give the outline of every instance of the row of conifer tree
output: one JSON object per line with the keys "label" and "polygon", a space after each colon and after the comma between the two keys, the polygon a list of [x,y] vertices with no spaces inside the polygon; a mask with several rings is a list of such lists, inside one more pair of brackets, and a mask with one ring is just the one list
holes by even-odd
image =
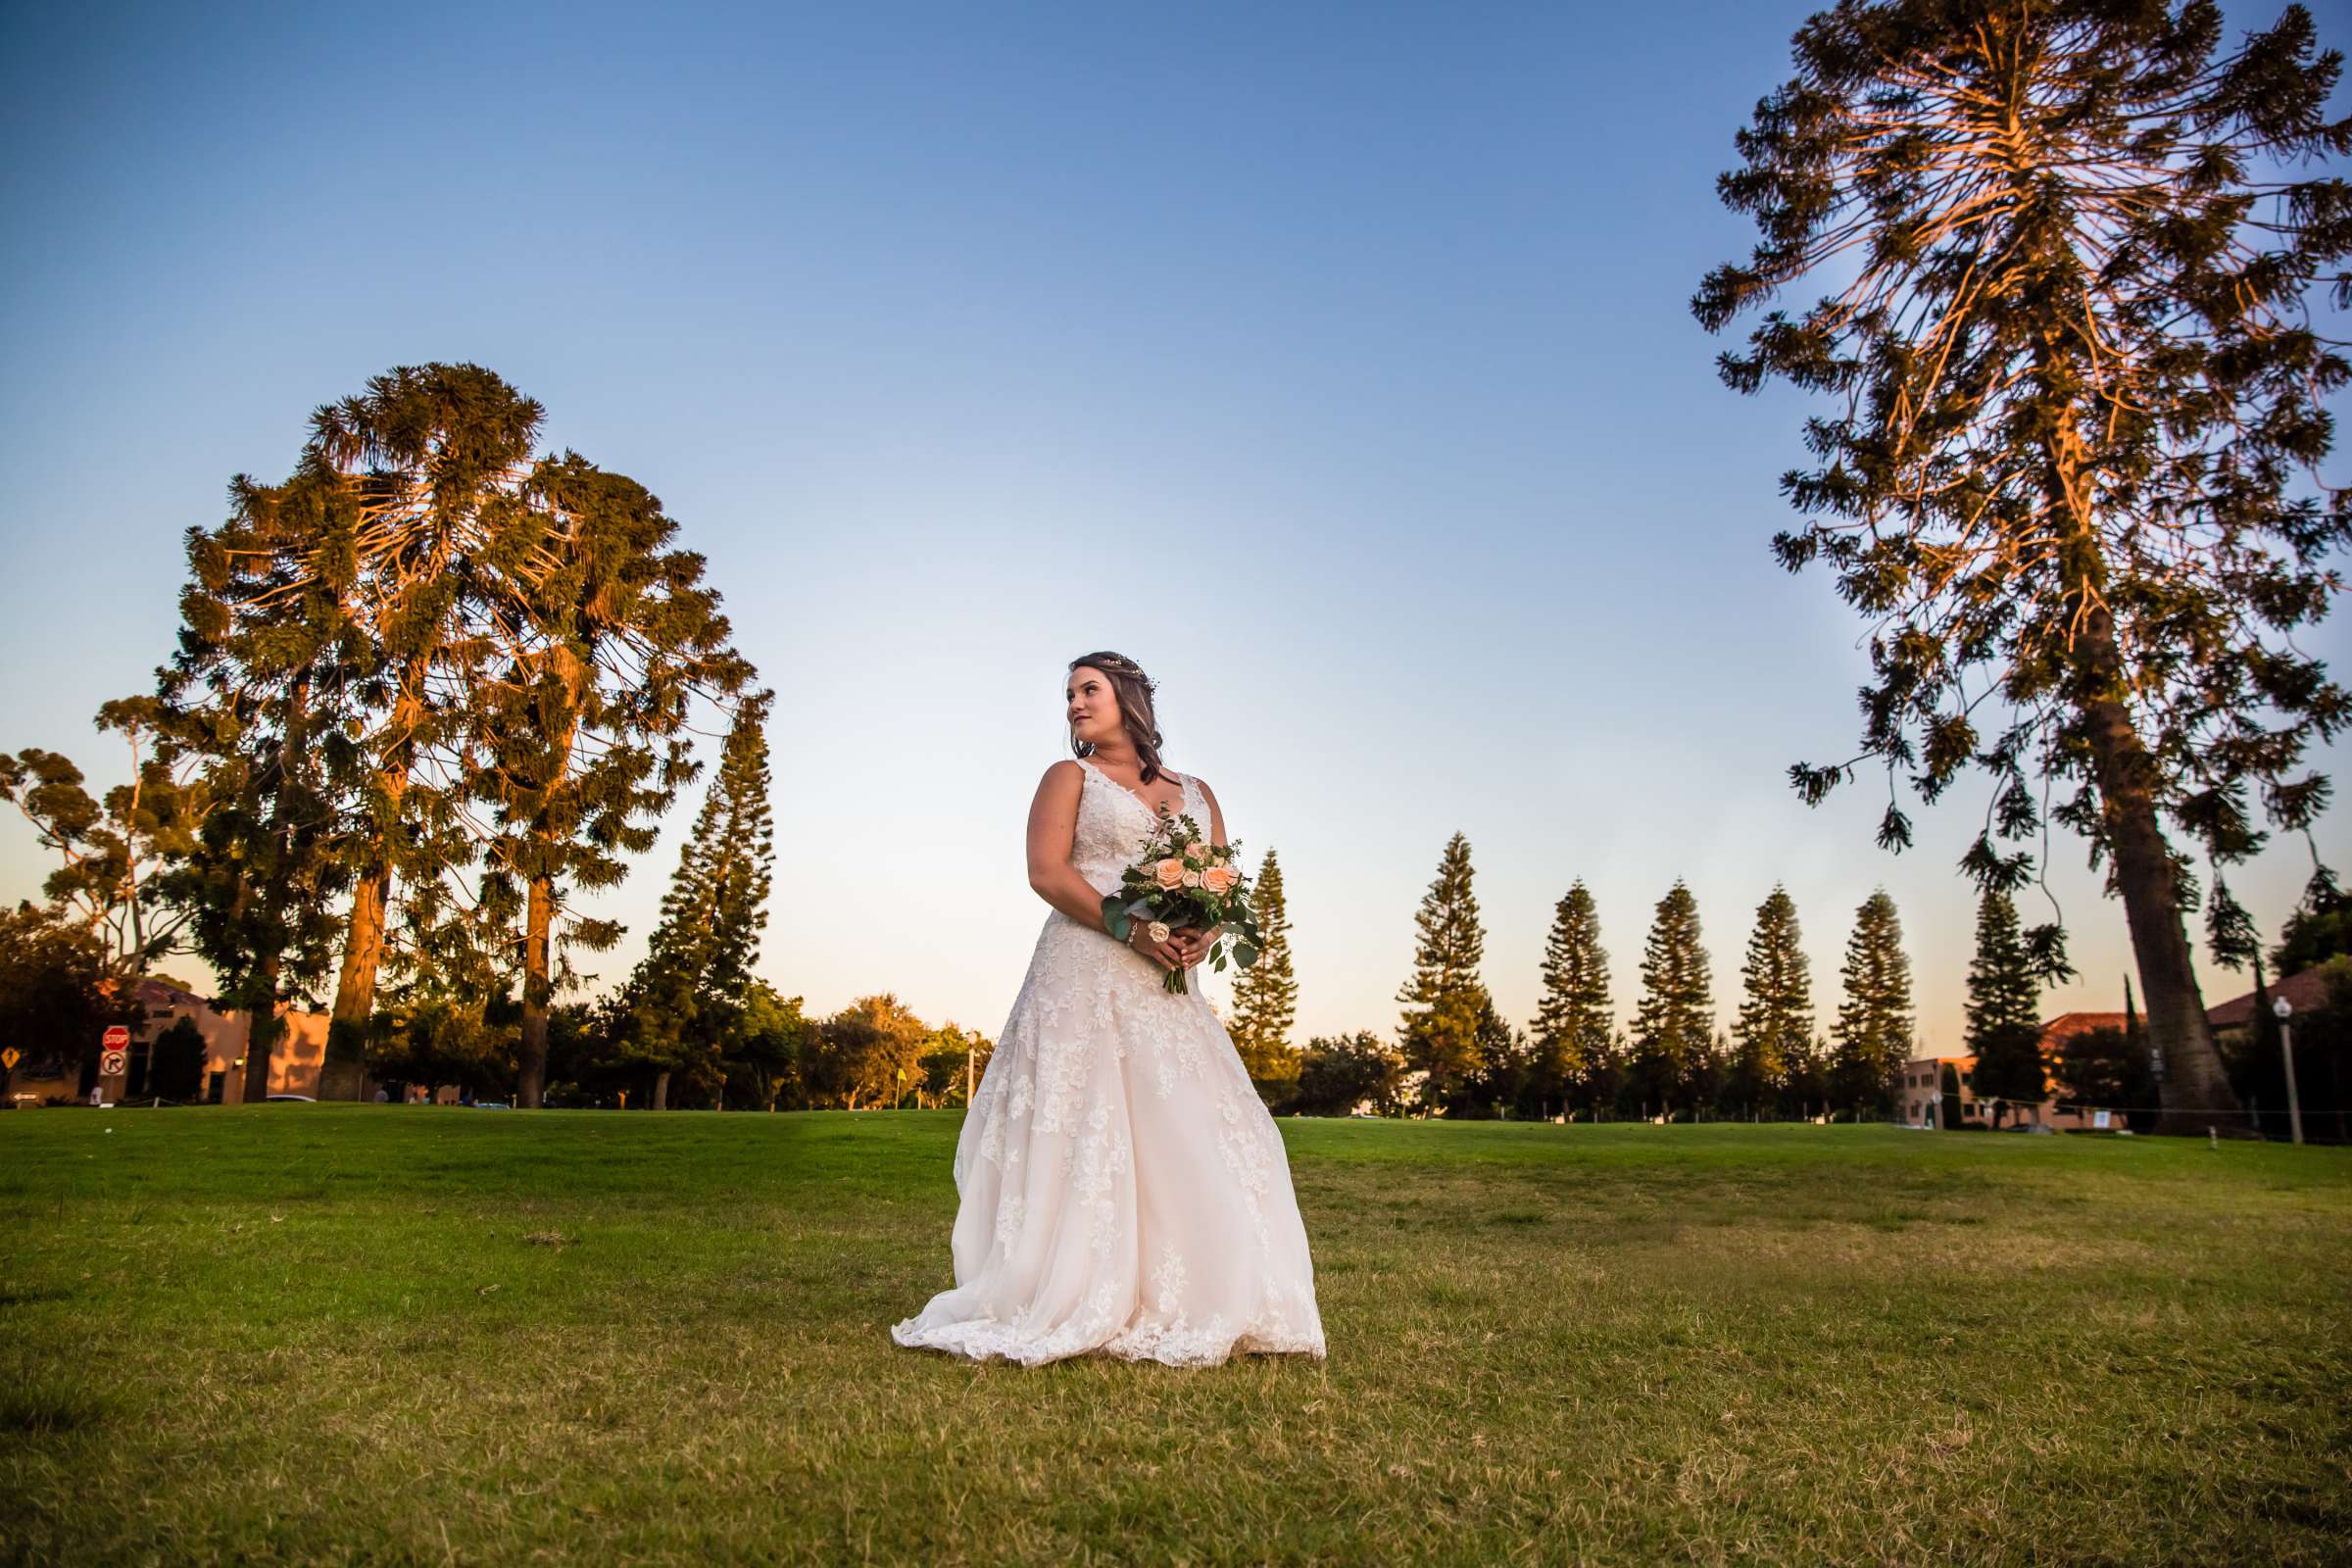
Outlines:
{"label": "row of conifer tree", "polygon": [[[1642,996],[1629,1023],[1617,1022],[1598,910],[1581,878],[1557,901],[1544,955],[1539,1011],[1527,1028],[1504,1020],[1480,975],[1485,942],[1467,838],[1454,834],[1420,904],[1415,963],[1397,998],[1406,1007],[1392,1039],[1367,1031],[1291,1044],[1298,996],[1279,856],[1269,848],[1255,884],[1254,910],[1267,940],[1257,965],[1238,972],[1231,1034],[1261,1094],[1277,1111],[1585,1118],[1882,1118],[1894,1114],[1908,1064],[1922,1054],[1915,1032],[1911,967],[1894,900],[1881,888],[1857,907],[1840,973],[1842,997],[1829,1032],[1820,1032],[1795,902],[1777,884],[1757,907],[1743,961],[1741,999],[1728,1029],[1719,1025],[1696,900],[1680,878],[1655,905],[1641,965]],[[2059,1096],[2141,1111],[2155,1102],[2148,1053],[2125,980],[2125,1026],[2074,1037],[2064,1054],[2045,1047],[2040,1009],[2044,983],[2008,894],[1981,894],[1962,1050],[1976,1059],[1963,1097],[1954,1072],[1943,1119],[1958,1126],[1962,1102],[1997,1123],[2005,1109]]]}

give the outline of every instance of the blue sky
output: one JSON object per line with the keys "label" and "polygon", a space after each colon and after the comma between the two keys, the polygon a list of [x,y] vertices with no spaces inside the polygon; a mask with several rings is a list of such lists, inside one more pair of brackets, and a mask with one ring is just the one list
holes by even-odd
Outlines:
{"label": "blue sky", "polygon": [[[1712,193],[1754,101],[1782,80],[1804,5],[1708,4],[1666,11],[1568,6],[596,8],[12,8],[0,14],[0,465],[3,747],[65,750],[101,784],[122,776],[89,717],[169,656],[185,526],[217,522],[229,475],[283,476],[312,409],[400,363],[476,361],[547,406],[546,438],[649,484],[709,562],[741,641],[779,695],[772,737],[779,864],[762,972],[819,1011],[890,988],[927,1016],[997,1032],[1047,912],[1023,877],[1022,827],[1038,775],[1063,751],[1060,689],[1068,659],[1107,645],[1158,677],[1168,763],[1208,779],[1246,851],[1280,850],[1296,927],[1301,1035],[1395,1025],[1419,899],[1452,831],[1471,840],[1496,1001],[1524,1022],[1554,900],[1580,875],[1596,895],[1624,1012],[1653,906],[1678,876],[1696,894],[1726,1025],[1755,906],[1778,881],[1797,900],[1826,1029],[1854,906],[1883,884],[1901,906],[1928,1046],[1955,1051],[1975,903],[1953,867],[1984,807],[1981,782],[1914,814],[1918,846],[1896,858],[1872,843],[1886,789],[1873,775],[1809,810],[1786,785],[1787,764],[1852,755],[1862,627],[1818,569],[1789,577],[1769,555],[1805,400],[1728,391],[1686,302],[1709,266],[1746,254],[1753,230]],[[2051,877],[2084,975],[2048,1007],[2117,1007],[2130,948],[2077,839],[2052,836]],[[582,961],[612,979],[636,958],[676,854],[675,830],[599,908],[629,923],[622,948]],[[2230,879],[2272,933],[2309,874],[2307,849],[2283,840]],[[0,824],[0,896],[32,896],[47,865],[20,819]],[[2347,678],[2342,612],[2303,644]],[[2245,989],[2199,958],[2210,1002]],[[2320,843],[2346,871],[2341,807]]]}

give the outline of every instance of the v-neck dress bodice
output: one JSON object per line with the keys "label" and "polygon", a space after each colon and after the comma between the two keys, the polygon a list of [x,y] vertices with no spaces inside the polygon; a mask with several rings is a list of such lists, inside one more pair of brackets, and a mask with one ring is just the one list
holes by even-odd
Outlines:
{"label": "v-neck dress bodice", "polygon": [[[1153,834],[1156,818],[1150,803],[1083,758],[1080,807],[1073,840],[1072,862],[1083,877],[1102,895],[1117,891],[1125,868],[1137,860],[1143,844]],[[1181,779],[1181,811],[1190,814],[1205,830],[1209,824],[1205,798],[1191,775],[1174,775]]]}

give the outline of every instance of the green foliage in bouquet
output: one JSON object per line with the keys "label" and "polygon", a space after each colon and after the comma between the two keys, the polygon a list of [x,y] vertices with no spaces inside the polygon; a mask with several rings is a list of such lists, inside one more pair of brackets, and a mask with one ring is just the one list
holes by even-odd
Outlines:
{"label": "green foliage in bouquet", "polygon": [[[1250,888],[1238,860],[1239,840],[1223,846],[1212,845],[1191,814],[1164,814],[1154,833],[1141,841],[1142,856],[1122,873],[1121,889],[1102,898],[1103,926],[1114,939],[1126,943],[1136,918],[1153,922],[1152,938],[1163,942],[1174,928],[1189,926],[1218,933],[1209,956],[1217,971],[1227,968],[1229,939],[1232,960],[1247,968],[1258,958],[1262,938],[1250,906]],[[1184,966],[1169,969],[1162,988],[1179,995],[1189,989]]]}

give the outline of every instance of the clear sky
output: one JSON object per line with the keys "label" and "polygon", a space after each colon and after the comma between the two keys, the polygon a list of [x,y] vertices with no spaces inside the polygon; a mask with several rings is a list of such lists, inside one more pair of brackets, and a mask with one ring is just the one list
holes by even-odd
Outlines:
{"label": "clear sky", "polygon": [[[1553,904],[1578,876],[1595,893],[1624,1013],[1654,904],[1680,876],[1696,895],[1727,1026],[1755,906],[1781,881],[1798,903],[1825,1029],[1854,907],[1881,884],[1900,905],[1929,1047],[1958,1050],[1975,896],[1954,868],[1987,799],[1982,780],[1914,814],[1918,845],[1898,858],[1872,843],[1886,789],[1875,772],[1809,810],[1785,769],[1854,754],[1862,626],[1822,570],[1787,575],[1769,554],[1807,402],[1787,388],[1744,399],[1724,387],[1687,301],[1708,267],[1747,254],[1753,226],[1713,196],[1752,104],[1788,74],[1788,36],[1812,6],[847,6],[830,8],[11,7],[0,11],[0,747],[64,750],[104,785],[125,772],[89,727],[99,702],[145,688],[172,646],[183,528],[219,520],[229,475],[284,476],[314,409],[396,364],[476,361],[546,405],[548,439],[651,486],[709,563],[744,647],[775,689],[776,892],[761,971],[817,1011],[889,988],[926,1016],[998,1032],[1047,910],[1025,884],[1022,830],[1033,787],[1064,748],[1064,664],[1098,646],[1128,653],[1158,678],[1167,761],[1211,783],[1246,853],[1279,850],[1294,916],[1301,1035],[1396,1025],[1418,902],[1452,831],[1472,844],[1490,987],[1525,1022]],[[2048,858],[2083,978],[2048,1007],[2120,1007],[2129,942],[2075,838],[2058,834]],[[630,925],[621,949],[581,960],[611,981],[639,956],[700,783],[629,884],[595,905]],[[2310,872],[2307,848],[2284,839],[2230,877],[2272,937]],[[18,818],[0,824],[0,897],[33,896],[47,863]],[[2342,610],[2304,645],[2352,679]],[[2209,1003],[2246,989],[2199,956]],[[2318,836],[2348,875],[2341,806]],[[2352,42],[2341,7],[2317,6],[2326,42]],[[2320,759],[2352,790],[2344,740]]]}

